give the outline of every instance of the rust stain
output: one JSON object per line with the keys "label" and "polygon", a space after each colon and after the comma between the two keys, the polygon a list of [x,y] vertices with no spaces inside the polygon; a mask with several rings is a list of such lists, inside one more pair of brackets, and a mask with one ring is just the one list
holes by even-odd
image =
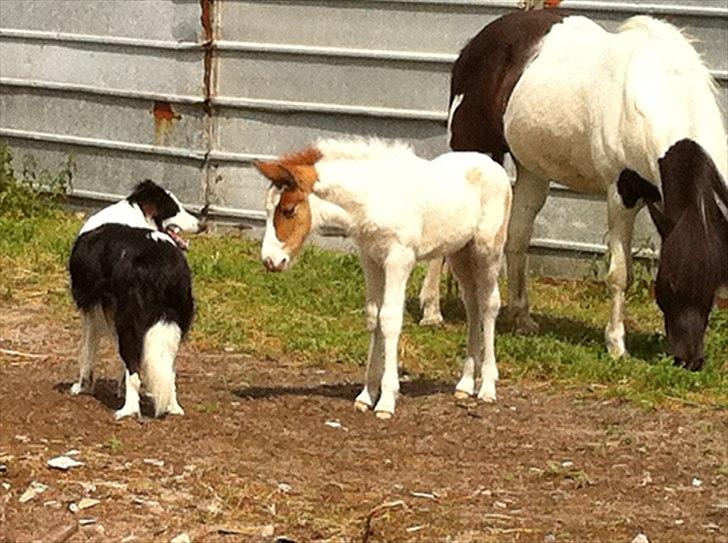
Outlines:
{"label": "rust stain", "polygon": [[155,129],[155,135],[154,139],[155,145],[163,145],[166,143],[167,135],[172,131],[175,121],[182,117],[174,111],[170,103],[165,101],[155,101],[153,105],[152,112],[154,117]]}
{"label": "rust stain", "polygon": [[554,8],[558,7],[562,0],[545,0],[544,4],[544,8]]}
{"label": "rust stain", "polygon": [[214,5],[214,0],[200,0],[201,15],[200,20],[203,31],[204,43],[204,72],[203,79],[205,103],[205,107],[210,114],[212,112],[211,100],[213,96],[212,70],[214,51],[213,43],[214,37],[213,15]]}

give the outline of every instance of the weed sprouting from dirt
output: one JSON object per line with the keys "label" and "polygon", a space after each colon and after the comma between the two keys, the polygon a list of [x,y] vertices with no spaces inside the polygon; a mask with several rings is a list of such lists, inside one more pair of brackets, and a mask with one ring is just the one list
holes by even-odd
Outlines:
{"label": "weed sprouting from dirt", "polygon": [[30,155],[24,158],[19,172],[14,170],[12,156],[8,147],[0,141],[0,217],[22,218],[43,216],[47,216],[57,211],[60,205],[71,189],[73,176],[75,172],[75,161],[72,155],[53,172],[47,169],[39,168],[34,158]]}

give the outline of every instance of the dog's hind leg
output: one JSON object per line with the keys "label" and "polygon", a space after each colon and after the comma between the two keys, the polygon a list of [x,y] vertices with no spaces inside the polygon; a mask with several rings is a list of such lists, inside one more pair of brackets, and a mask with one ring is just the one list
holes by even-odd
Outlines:
{"label": "dog's hind leg", "polygon": [[145,387],[154,400],[155,408],[155,416],[159,417],[167,413],[177,415],[185,414],[176,399],[175,376],[175,361],[182,335],[179,325],[173,322],[167,322],[159,321],[146,332],[144,339],[143,368]]}
{"label": "dog's hind leg", "polygon": [[116,325],[119,353],[126,367],[125,378],[125,395],[123,407],[114,413],[117,420],[129,416],[140,416],[140,396],[141,382],[140,375],[143,339],[143,332],[136,321],[132,319],[122,319],[116,318]]}
{"label": "dog's hind leg", "polygon": [[82,335],[79,359],[79,380],[71,386],[70,393],[74,395],[85,393],[93,393],[94,379],[93,367],[97,357],[99,343],[105,327],[103,315],[98,307],[81,312],[82,322]]}

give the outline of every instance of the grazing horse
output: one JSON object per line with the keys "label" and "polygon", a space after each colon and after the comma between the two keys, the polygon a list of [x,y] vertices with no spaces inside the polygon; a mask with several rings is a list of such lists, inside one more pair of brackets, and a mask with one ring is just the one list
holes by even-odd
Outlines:
{"label": "grazing horse", "polygon": [[[725,275],[725,259],[706,254],[725,241],[725,188],[728,157],[725,131],[711,75],[688,40],[673,25],[645,16],[631,17],[612,34],[586,18],[556,9],[507,14],[488,25],[463,48],[452,70],[449,118],[449,142],[452,150],[488,152],[499,163],[509,152],[516,163],[517,176],[506,250],[509,296],[503,317],[521,331],[534,331],[538,328],[530,316],[526,281],[527,252],[536,216],[545,203],[551,178],[579,191],[605,194],[607,199],[609,267],[608,280],[613,296],[611,315],[605,331],[606,348],[613,357],[625,355],[624,320],[625,292],[632,280],[631,243],[636,213],[649,202],[653,218],[659,216],[664,194],[665,219],[672,225],[662,227],[663,248],[657,290],[658,303],[664,313],[668,343],[677,363],[694,369],[702,366],[702,345],[706,322],[706,300],[714,294],[713,278]],[[437,261],[431,267],[423,300],[437,298]],[[678,207],[691,206],[682,221]],[[696,204],[701,211],[701,228],[697,228]]]}
{"label": "grazing horse", "polygon": [[494,346],[494,326],[501,302],[497,281],[504,251],[511,199],[511,187],[506,171],[488,156],[477,153],[447,153],[431,161],[418,158],[410,147],[400,144],[387,144],[377,140],[353,141],[323,140],[308,148],[269,162],[254,164],[271,183],[266,202],[267,220],[261,253],[262,262],[269,271],[285,270],[310,232],[318,226],[338,226],[345,230],[358,245],[366,283],[366,321],[371,334],[365,385],[355,402],[356,408],[365,412],[373,407],[377,417],[386,419],[393,415],[399,387],[397,358],[398,342],[402,324],[407,280],[417,260],[446,256],[460,285],[468,319],[469,333],[467,353],[461,378],[456,387],[457,398],[474,395],[476,375],[479,369],[482,379],[477,398],[495,402],[497,374]]}

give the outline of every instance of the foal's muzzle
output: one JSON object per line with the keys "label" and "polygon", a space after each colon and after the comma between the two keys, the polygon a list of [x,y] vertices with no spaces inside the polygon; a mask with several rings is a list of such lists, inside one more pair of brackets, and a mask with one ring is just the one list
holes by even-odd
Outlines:
{"label": "foal's muzzle", "polygon": [[289,262],[289,257],[284,257],[278,264],[274,263],[273,259],[269,257],[263,259],[263,263],[267,271],[272,272],[279,272],[285,270]]}

